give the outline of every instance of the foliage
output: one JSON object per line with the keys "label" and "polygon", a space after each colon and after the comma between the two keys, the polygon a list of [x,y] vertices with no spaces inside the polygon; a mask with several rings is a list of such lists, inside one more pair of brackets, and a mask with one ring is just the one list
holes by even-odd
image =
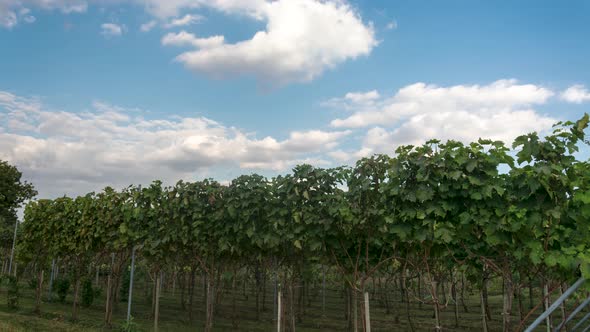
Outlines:
{"label": "foliage", "polygon": [[130,281],[130,270],[126,270],[123,274],[123,277],[119,291],[119,298],[121,302],[127,302],[128,300]]}
{"label": "foliage", "polygon": [[140,330],[139,327],[139,326],[134,320],[132,315],[129,320],[130,321],[126,321],[120,325],[119,330],[119,331],[124,332],[136,332]]}
{"label": "foliage", "polygon": [[15,222],[17,218],[16,213],[17,209],[26,201],[33,198],[37,193],[32,184],[22,180],[22,173],[16,167],[9,164],[5,161],[0,160],[0,245],[8,249],[11,244],[14,231]]}
{"label": "foliage", "polygon": [[89,278],[85,278],[82,282],[81,297],[81,302],[82,306],[86,307],[90,307],[94,301],[95,297],[97,296],[96,291],[92,284],[92,282]]}
{"label": "foliage", "polygon": [[58,298],[61,303],[65,303],[66,298],[70,287],[70,280],[67,278],[58,278],[54,280],[54,284],[56,292],[58,296]]}
{"label": "foliage", "polygon": [[36,289],[38,281],[38,279],[36,276],[27,280],[29,281],[27,282],[29,289]]}
{"label": "foliage", "polygon": [[[170,188],[157,181],[146,187],[134,186],[118,191],[110,188],[73,199],[65,197],[28,203],[18,253],[20,260],[45,266],[51,258],[60,257],[69,268],[74,285],[92,260],[108,258],[112,276],[123,277],[120,299],[126,301],[129,278],[128,261],[132,248],[136,247],[138,261],[157,282],[162,270],[202,271],[206,276],[208,305],[206,329],[210,329],[217,281],[230,281],[241,266],[250,266],[259,282],[264,268],[284,283],[292,300],[294,280],[310,281],[320,265],[334,267],[352,290],[364,290],[366,280],[376,274],[400,273],[403,284],[408,270],[425,276],[432,286],[449,275],[464,274],[482,291],[490,273],[502,277],[505,287],[505,329],[509,329],[512,296],[526,279],[553,280],[558,283],[571,281],[580,264],[584,275],[590,275],[590,228],[587,221],[590,216],[590,162],[577,159],[576,153],[584,142],[589,119],[587,115],[576,122],[557,123],[553,132],[545,137],[532,133],[517,137],[510,150],[503,142],[481,139],[472,143],[432,140],[418,146],[400,146],[393,156],[377,155],[361,159],[353,166],[326,169],[305,164],[296,166],[292,173],[268,179],[256,174],[240,176],[227,185],[208,179],[192,182],[180,181]],[[56,281],[56,289],[64,288],[62,302],[69,287],[69,280]],[[84,280],[83,293],[91,294],[92,285]],[[438,307],[437,292],[431,289],[430,299]]]}
{"label": "foliage", "polygon": [[19,302],[19,288],[18,279],[14,276],[7,276],[5,277],[7,285],[6,289],[7,299],[7,304],[8,308],[13,309],[14,309],[18,308]]}

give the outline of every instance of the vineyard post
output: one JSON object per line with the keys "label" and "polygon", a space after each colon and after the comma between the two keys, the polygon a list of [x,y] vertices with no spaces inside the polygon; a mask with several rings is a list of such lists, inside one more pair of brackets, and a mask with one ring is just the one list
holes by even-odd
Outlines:
{"label": "vineyard post", "polygon": [[55,257],[52,261],[51,271],[50,278],[48,293],[49,301],[51,301],[52,294],[52,290],[54,278],[55,266]]}
{"label": "vineyard post", "polygon": [[280,332],[281,330],[281,294],[280,285],[279,283],[279,288],[277,292],[277,332]]}
{"label": "vineyard post", "polygon": [[322,266],[323,281],[322,282],[322,314],[324,318],[325,316],[325,307],[326,301],[325,303],[326,298],[325,294],[326,290],[326,271],[324,263]]}
{"label": "vineyard post", "polygon": [[366,327],[365,331],[367,332],[371,332],[370,312],[369,298],[369,294],[366,290],[364,294],[365,316],[365,321]]}
{"label": "vineyard post", "polygon": [[273,290],[274,294],[273,309],[273,316],[276,317],[277,317],[277,311],[278,287],[278,279],[276,269],[276,260],[275,258],[274,271],[274,285]]}
{"label": "vineyard post", "polygon": [[154,331],[157,332],[158,330],[159,310],[160,291],[161,285],[162,274],[161,270],[157,272],[156,271],[155,290],[155,294],[156,292],[155,299],[155,305],[154,324]]}
{"label": "vineyard post", "polygon": [[[549,297],[548,284],[546,280],[544,280],[543,285],[544,306],[544,310],[547,310],[549,307]],[[551,332],[552,329],[551,324],[551,319],[549,314],[546,319],[546,328],[547,332]]]}
{"label": "vineyard post", "polygon": [[481,307],[482,325],[482,331],[484,332],[488,332],[487,327],[486,311],[485,306],[483,291],[484,290],[480,290],[480,297]]}
{"label": "vineyard post", "polygon": [[438,293],[438,282],[434,280],[432,282],[432,290],[434,302],[435,320],[436,322],[435,331],[441,331],[442,329],[441,325],[439,308]]}
{"label": "vineyard post", "polygon": [[135,262],[135,252],[136,250],[135,245],[132,250],[131,265],[130,277],[130,281],[128,295],[128,299],[127,318],[127,322],[129,325],[131,315],[132,295],[134,278]]}
{"label": "vineyard post", "polygon": [[[8,273],[10,276],[12,269],[13,259],[14,255],[16,239],[17,235],[18,222],[18,218],[15,222],[15,224],[13,240],[10,258],[9,269]],[[15,270],[15,276],[16,274],[16,268]]]}

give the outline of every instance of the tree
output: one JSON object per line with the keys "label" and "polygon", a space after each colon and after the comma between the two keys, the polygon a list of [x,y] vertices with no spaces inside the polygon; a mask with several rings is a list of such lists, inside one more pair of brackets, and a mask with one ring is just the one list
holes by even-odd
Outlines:
{"label": "tree", "polygon": [[13,241],[15,223],[17,222],[17,210],[21,207],[24,202],[31,199],[37,195],[37,192],[32,184],[22,180],[22,173],[14,166],[5,161],[0,160],[0,245],[3,252],[2,256],[7,257]]}
{"label": "tree", "polygon": [[37,282],[35,296],[35,313],[40,314],[41,310],[41,300],[44,268],[47,264],[53,252],[52,248],[54,244],[51,235],[56,234],[52,228],[52,224],[50,221],[53,215],[51,200],[38,200],[30,203],[26,206],[24,216],[24,221],[21,227],[21,240],[18,245],[18,257],[20,261],[37,265],[38,269]]}

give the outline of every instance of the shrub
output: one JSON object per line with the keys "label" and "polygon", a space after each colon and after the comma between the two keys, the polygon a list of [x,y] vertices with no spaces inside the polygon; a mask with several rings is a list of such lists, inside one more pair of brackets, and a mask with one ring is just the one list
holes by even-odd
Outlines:
{"label": "shrub", "polygon": [[55,285],[56,292],[58,296],[58,298],[61,303],[65,303],[65,300],[67,296],[69,288],[70,288],[70,280],[66,278],[59,278],[54,281]]}
{"label": "shrub", "polygon": [[133,316],[131,316],[129,321],[124,322],[119,328],[120,331],[123,332],[134,332],[139,331],[139,327],[138,327],[137,323],[134,322]]}
{"label": "shrub", "polygon": [[13,276],[8,276],[6,277],[7,283],[7,306],[12,309],[14,309],[18,308],[19,291],[18,282],[17,278]]}
{"label": "shrub", "polygon": [[36,277],[34,277],[28,280],[28,284],[29,288],[34,290],[35,289],[37,288],[38,278]]}
{"label": "shrub", "polygon": [[123,275],[121,286],[119,290],[119,298],[121,302],[126,302],[128,299],[128,294],[130,282],[130,271],[128,268]]}
{"label": "shrub", "polygon": [[81,298],[81,300],[82,306],[87,307],[91,306],[96,296],[96,292],[93,286],[92,285],[92,281],[89,279],[84,279],[82,283]]}

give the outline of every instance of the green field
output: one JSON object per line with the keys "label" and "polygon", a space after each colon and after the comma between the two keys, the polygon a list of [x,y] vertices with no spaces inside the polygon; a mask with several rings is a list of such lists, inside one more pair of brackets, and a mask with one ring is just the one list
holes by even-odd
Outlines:
{"label": "green field", "polygon": [[[80,319],[76,322],[71,322],[72,297],[69,293],[65,304],[54,302],[43,302],[41,315],[34,314],[34,290],[30,289],[26,283],[21,283],[21,293],[18,310],[8,309],[4,300],[6,290],[2,290],[3,300],[0,304],[0,331],[123,331],[128,303],[120,301],[115,308],[114,325],[110,330],[103,326],[104,306],[104,299],[100,296],[91,307],[81,308]],[[216,309],[214,331],[269,331],[276,330],[276,323],[273,319],[273,289],[267,289],[265,307],[259,320],[256,320],[255,295],[251,287],[244,290],[241,286],[236,295],[236,317],[234,326],[231,294],[229,290],[222,290]],[[326,299],[325,312],[322,308],[321,289],[313,289],[305,300],[302,316],[296,326],[298,331],[347,331],[345,315],[345,300],[342,290],[334,289],[332,284],[326,291]],[[186,331],[202,331],[204,327],[205,307],[202,288],[195,287],[193,323],[188,321],[188,311],[181,309],[179,290],[166,287],[162,293],[159,330],[179,332]],[[371,301],[371,325],[373,331],[409,331],[405,303],[400,302],[399,291],[391,289],[389,294],[390,312],[387,313],[381,290],[376,290]],[[481,331],[481,309],[478,294],[467,290],[465,294],[465,302],[468,312],[460,305],[459,310],[459,325],[455,326],[454,312],[455,308],[454,302],[449,298],[448,303],[441,311],[442,315],[443,331]],[[151,294],[145,290],[152,290],[149,284],[139,282],[135,288],[132,313],[137,331],[152,331],[153,322],[150,314]],[[432,306],[426,303],[421,304],[417,301],[411,301],[410,314],[414,322],[416,331],[432,331],[434,327],[434,318]],[[492,282],[489,301],[493,319],[489,322],[490,331],[500,331],[502,323],[501,309],[502,298],[497,286]],[[515,320],[518,315],[518,305],[515,301]],[[528,312],[528,298],[524,307]],[[557,313],[555,319],[561,319]]]}

